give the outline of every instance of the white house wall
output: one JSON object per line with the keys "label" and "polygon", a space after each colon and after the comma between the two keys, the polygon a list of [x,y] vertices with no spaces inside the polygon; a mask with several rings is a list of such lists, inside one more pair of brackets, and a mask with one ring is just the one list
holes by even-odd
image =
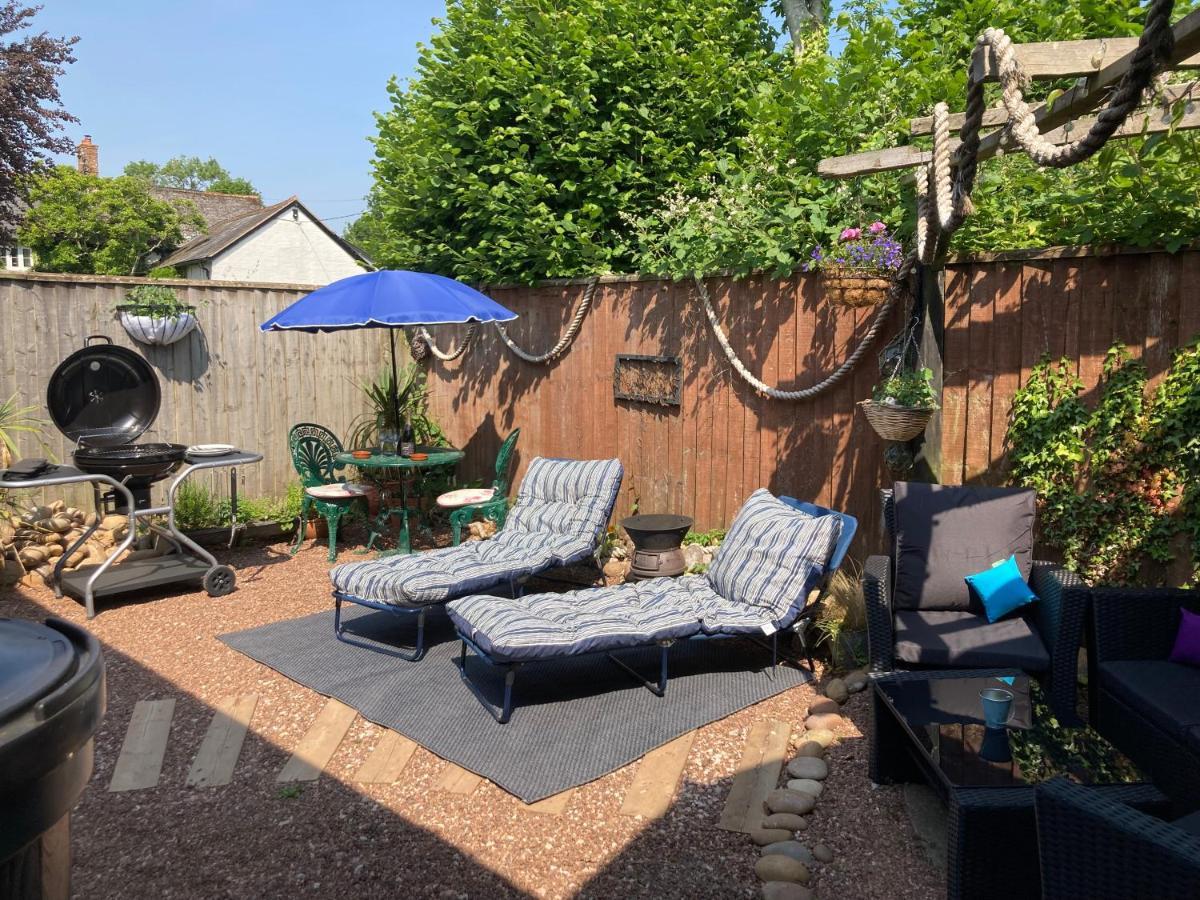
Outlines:
{"label": "white house wall", "polygon": [[225,280],[313,284],[324,284],[364,271],[351,256],[302,210],[296,209],[299,218],[293,219],[293,209],[283,209],[279,215],[221,253],[211,261],[211,270],[206,277],[216,280]]}

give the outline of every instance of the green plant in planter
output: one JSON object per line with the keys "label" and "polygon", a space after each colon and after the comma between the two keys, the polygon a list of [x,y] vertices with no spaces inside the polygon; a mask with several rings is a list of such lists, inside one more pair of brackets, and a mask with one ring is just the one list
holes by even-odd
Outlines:
{"label": "green plant in planter", "polygon": [[929,410],[938,409],[938,404],[932,385],[932,371],[926,367],[919,370],[899,372],[878,384],[873,391],[872,399],[877,404]]}
{"label": "green plant in planter", "polygon": [[175,289],[166,285],[142,284],[130,289],[122,303],[118,304],[118,310],[128,313],[158,319],[177,318],[185,314],[194,313],[195,307],[180,300]]}
{"label": "green plant in planter", "polygon": [[[445,434],[428,413],[428,399],[425,374],[417,364],[413,363],[400,371],[396,390],[397,404],[392,403],[392,376],[390,370],[385,370],[376,380],[359,385],[369,408],[352,422],[347,442],[350,448],[366,448],[379,445],[379,433],[384,430],[399,430],[405,418],[412,422],[417,443],[432,446],[445,445],[447,441]],[[396,417],[396,404],[399,409],[399,421]]]}

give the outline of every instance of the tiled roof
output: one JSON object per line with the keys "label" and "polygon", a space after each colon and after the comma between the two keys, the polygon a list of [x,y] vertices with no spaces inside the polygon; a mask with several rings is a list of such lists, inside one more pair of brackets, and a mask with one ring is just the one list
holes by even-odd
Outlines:
{"label": "tiled roof", "polygon": [[[150,187],[151,194],[157,198],[174,204],[184,200],[191,203],[207,225],[207,232],[211,234],[224,224],[264,209],[259,195],[245,195],[160,187]],[[186,226],[183,229],[184,241],[190,241],[204,233],[195,228]]]}

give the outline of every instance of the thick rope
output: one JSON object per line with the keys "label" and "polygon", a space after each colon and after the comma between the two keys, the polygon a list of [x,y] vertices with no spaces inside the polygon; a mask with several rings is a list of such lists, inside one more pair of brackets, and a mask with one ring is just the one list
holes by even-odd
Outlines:
{"label": "thick rope", "polygon": [[810,399],[835,387],[846,378],[869,349],[885,324],[907,281],[917,262],[915,250],[906,256],[899,269],[884,301],[880,306],[868,330],[855,350],[831,373],[821,381],[807,388],[789,391],[770,386],[752,374],[738,356],[721,327],[720,321],[705,285],[700,278],[694,277],[694,283],[715,338],[733,369],[758,392],[773,399],[793,401]]}
{"label": "thick rope", "polygon": [[[425,349],[438,359],[445,362],[452,361],[462,356],[468,348],[476,330],[476,324],[469,325],[463,338],[458,347],[448,351],[444,351],[439,348],[430,332],[423,326],[417,326],[417,336],[413,342],[413,356],[418,359],[423,358]],[[417,349],[418,339],[423,346],[423,350]]]}
{"label": "thick rope", "polygon": [[524,361],[535,364],[546,364],[558,358],[565,352],[579,332],[582,322],[591,306],[599,279],[595,278],[587,284],[573,317],[562,337],[550,350],[542,354],[532,354],[522,349],[509,337],[506,329],[501,323],[495,323],[496,328],[504,342],[512,352]]}

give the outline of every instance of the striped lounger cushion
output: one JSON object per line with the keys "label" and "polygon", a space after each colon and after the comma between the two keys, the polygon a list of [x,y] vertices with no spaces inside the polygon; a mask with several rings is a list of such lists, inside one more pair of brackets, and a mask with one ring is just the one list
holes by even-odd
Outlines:
{"label": "striped lounger cushion", "polygon": [[595,551],[619,491],[623,470],[618,460],[575,461],[538,458],[532,461],[502,531],[491,539],[413,555],[389,557],[337,566],[329,572],[335,592],[350,598],[409,607],[426,606],[509,583],[556,565],[565,565],[584,559]]}
{"label": "striped lounger cushion", "polygon": [[652,579],[613,587],[575,591],[563,594],[543,593],[512,599],[470,595],[449,604],[448,611],[459,632],[498,663],[520,662],[637,646],[707,634],[771,634],[795,621],[822,576],[841,529],[836,516],[815,517],[785,505],[765,490],[758,490],[744,504],[707,575]]}

